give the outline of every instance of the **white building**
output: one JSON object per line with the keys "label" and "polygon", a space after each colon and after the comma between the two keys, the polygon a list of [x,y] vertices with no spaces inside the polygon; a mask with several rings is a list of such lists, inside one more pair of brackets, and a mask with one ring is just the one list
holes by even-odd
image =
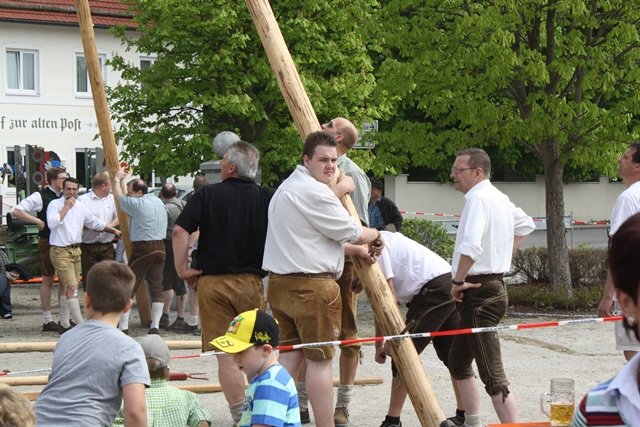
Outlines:
{"label": "white building", "polygon": [[[36,145],[57,153],[70,174],[81,179],[85,179],[85,163],[89,154],[97,147],[102,147],[85,64],[83,49],[74,0],[0,0],[0,83],[2,87],[0,94],[0,164],[14,165],[14,146]],[[126,7],[117,0],[90,1],[97,48],[103,68],[103,74],[106,86],[115,86],[120,80],[120,75],[103,64],[117,53],[133,63],[141,64],[151,59],[139,56],[134,52],[126,52],[118,39],[107,33],[107,29],[116,24],[123,24],[131,27],[130,15],[126,12]],[[4,185],[4,213],[15,204],[15,187]]]}

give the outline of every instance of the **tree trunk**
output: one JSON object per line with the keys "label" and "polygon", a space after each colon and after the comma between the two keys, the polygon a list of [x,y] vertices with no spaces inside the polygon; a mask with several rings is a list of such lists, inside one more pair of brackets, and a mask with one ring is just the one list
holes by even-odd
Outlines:
{"label": "tree trunk", "polygon": [[[553,154],[543,149],[542,156],[545,174],[546,209],[547,231],[547,242],[549,265],[549,276],[551,286],[555,288],[562,287],[567,297],[572,295],[571,282],[571,276],[569,266],[568,248],[566,243],[564,217],[564,195],[562,178],[563,174],[564,163]],[[555,146],[555,141],[546,144]]]}

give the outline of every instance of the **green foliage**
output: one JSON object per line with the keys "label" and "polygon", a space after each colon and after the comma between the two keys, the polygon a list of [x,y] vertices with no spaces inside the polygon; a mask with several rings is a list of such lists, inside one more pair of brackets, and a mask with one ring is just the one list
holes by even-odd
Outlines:
{"label": "green foliage", "polygon": [[[289,173],[300,158],[300,139],[280,91],[245,3],[219,0],[126,0],[136,12],[135,20],[140,25],[135,35],[120,29],[115,32],[129,49],[156,59],[151,68],[140,70],[138,64],[127,63],[122,57],[115,57],[110,64],[129,81],[109,91],[109,98],[114,119],[121,125],[116,137],[125,147],[124,155],[130,160],[138,159],[138,172],[147,173],[154,169],[158,175],[180,175],[197,172],[200,163],[214,157],[211,148],[212,137],[224,130],[235,131],[244,139],[257,145],[262,154],[263,183],[272,183]],[[342,115],[358,124],[376,114],[370,98],[374,86],[373,67],[366,48],[373,42],[362,35],[362,29],[370,23],[376,2],[372,0],[355,0],[347,3],[330,0],[312,1],[289,0],[270,2],[309,96],[319,117],[325,119]]]}
{"label": "green foliage", "polygon": [[452,259],[455,241],[446,233],[445,228],[436,222],[423,219],[409,218],[403,220],[401,232],[406,236],[420,243],[445,259],[450,260]]}
{"label": "green foliage", "polygon": [[[569,250],[569,265],[574,289],[591,285],[595,285],[601,289],[607,274],[606,255],[606,249],[595,248],[591,248],[587,246],[581,246]],[[528,283],[536,285],[549,285],[550,281],[548,264],[549,260],[548,251],[546,247],[534,247],[518,251],[514,256],[512,262],[514,271],[522,275],[524,280]]]}
{"label": "green foliage", "polygon": [[562,289],[552,287],[547,285],[524,283],[518,284],[508,285],[509,305],[512,307],[525,307],[530,310],[561,310],[593,312],[597,307],[602,296],[603,288],[603,284],[590,284],[574,289],[571,296],[567,296]]}

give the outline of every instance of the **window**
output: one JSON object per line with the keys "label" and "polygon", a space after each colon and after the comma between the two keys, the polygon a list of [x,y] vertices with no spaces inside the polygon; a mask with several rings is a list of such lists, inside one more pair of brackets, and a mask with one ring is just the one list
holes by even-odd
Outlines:
{"label": "window", "polygon": [[147,57],[141,57],[140,60],[140,69],[144,71],[145,70],[149,69],[154,63],[156,59],[155,58]]}
{"label": "window", "polygon": [[[75,53],[75,89],[76,95],[90,97],[91,93],[90,83],[86,61],[83,53]],[[105,85],[106,85],[106,54],[99,54],[99,62]]]}
{"label": "window", "polygon": [[6,51],[6,86],[8,94],[29,94],[33,95],[37,94],[38,88],[38,50],[17,49],[9,48]]}

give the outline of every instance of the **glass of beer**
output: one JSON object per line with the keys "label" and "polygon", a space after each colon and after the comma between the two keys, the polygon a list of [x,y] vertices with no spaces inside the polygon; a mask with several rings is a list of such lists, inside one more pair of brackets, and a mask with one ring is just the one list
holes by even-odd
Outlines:
{"label": "glass of beer", "polygon": [[[540,405],[542,412],[549,417],[551,426],[570,426],[574,410],[574,380],[566,378],[556,378],[551,380],[550,387],[550,392],[543,393],[540,398]],[[546,409],[548,404],[549,410]]]}

